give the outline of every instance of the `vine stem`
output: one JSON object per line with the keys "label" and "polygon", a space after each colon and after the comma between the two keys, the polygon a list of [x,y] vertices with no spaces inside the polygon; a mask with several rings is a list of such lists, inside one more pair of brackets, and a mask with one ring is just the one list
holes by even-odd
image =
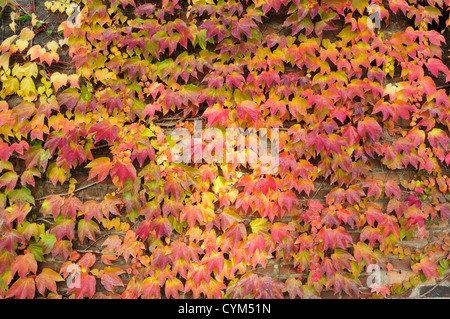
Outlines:
{"label": "vine stem", "polygon": [[36,201],[40,201],[44,200],[49,197],[54,195],[59,196],[67,196],[73,193],[75,193],[86,189],[98,184],[98,182],[96,182],[86,185],[74,190],[75,191],[68,193],[70,192],[58,194],[53,194],[49,195],[36,199]]}
{"label": "vine stem", "polygon": [[23,9],[27,9],[31,11],[32,12],[34,12],[34,9],[30,8],[30,7],[18,4],[13,6],[18,7]]}
{"label": "vine stem", "polygon": [[423,298],[425,297],[435,289],[444,281],[448,278],[450,278],[450,274],[448,274],[440,280],[434,285],[432,287],[422,294],[413,298]]}

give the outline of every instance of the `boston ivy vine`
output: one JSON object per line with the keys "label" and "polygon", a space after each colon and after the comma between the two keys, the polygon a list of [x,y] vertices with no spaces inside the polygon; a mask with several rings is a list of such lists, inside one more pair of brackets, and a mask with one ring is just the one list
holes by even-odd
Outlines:
{"label": "boston ivy vine", "polygon": [[[415,235],[427,238],[427,226],[450,218],[449,190],[450,180],[445,173],[449,164],[450,100],[445,87],[436,87],[436,78],[450,81],[449,69],[443,62],[445,37],[430,28],[450,6],[449,0],[339,0],[254,0],[238,1],[186,0],[141,1],[137,0],[79,0],[47,2],[49,12],[66,12],[69,16],[79,9],[78,20],[63,21],[58,30],[62,37],[40,45],[31,41],[43,29],[34,27],[40,20],[32,13],[32,27],[22,28],[1,43],[0,68],[0,279],[0,298],[70,297],[179,298],[181,293],[194,298],[246,298],[319,297],[324,289],[365,298],[360,292],[368,265],[376,264],[389,271],[388,254],[410,255],[415,275],[399,285],[372,287],[373,296],[388,296],[415,287],[421,279],[440,278],[447,267],[449,243],[434,243],[414,252],[402,247],[401,241]],[[194,133],[194,120],[203,120],[203,128],[279,129],[279,168],[272,174],[262,174],[261,163],[209,163],[202,161],[175,163],[172,151],[177,142],[169,132],[180,127]],[[258,273],[272,259],[294,266],[298,273],[284,280]],[[80,201],[79,192],[108,181],[116,189],[101,200]],[[396,33],[385,32],[390,21],[402,15],[411,20],[411,25]],[[42,195],[35,191],[38,181],[69,187],[66,194],[56,194],[47,188]],[[397,181],[388,174],[414,170],[414,179]],[[75,266],[79,271],[79,285],[65,285]],[[376,5],[381,28],[374,27],[369,8]],[[73,173],[86,169],[89,182],[76,179]],[[283,17],[277,30],[267,22]],[[63,262],[59,270],[48,266],[54,261]],[[203,151],[210,143],[205,139],[198,147]],[[437,250],[446,252],[444,258],[432,255]],[[382,178],[373,173],[377,170],[386,172]],[[331,190],[321,198],[322,188]]]}

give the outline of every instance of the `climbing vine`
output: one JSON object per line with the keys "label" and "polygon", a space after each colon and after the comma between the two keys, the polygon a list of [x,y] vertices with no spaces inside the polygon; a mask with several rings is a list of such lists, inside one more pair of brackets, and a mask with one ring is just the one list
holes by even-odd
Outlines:
{"label": "climbing vine", "polygon": [[[442,48],[447,39],[433,25],[448,29],[450,22],[443,17],[450,6],[449,0],[339,0],[248,0],[244,1],[182,0],[145,1],[135,0],[47,1],[47,11],[76,17],[62,22],[57,30],[49,31],[31,10],[32,26],[16,29],[14,22],[9,26],[16,33],[1,42],[0,75],[0,298],[70,297],[179,298],[181,294],[195,298],[318,298],[325,289],[357,297],[385,297],[406,292],[423,280],[442,277],[448,266],[449,241],[431,243],[420,251],[403,247],[401,242],[414,236],[428,238],[427,226],[446,222],[450,215],[449,143],[450,101],[446,88],[435,85],[438,79],[447,84],[450,75]],[[173,132],[190,131],[194,136],[200,121],[204,133],[211,127],[222,133],[227,129],[278,129],[267,138],[278,145],[278,166],[271,174],[264,173],[261,161],[250,161],[250,149],[242,154],[233,146],[230,157],[241,161],[205,161],[207,147],[226,143],[219,138],[190,144],[194,152],[189,162],[178,163],[173,152],[179,141]],[[401,284],[371,287],[373,295],[360,293],[368,265],[377,264],[386,271],[393,270],[387,255],[409,256],[414,275]],[[272,260],[291,266],[298,272],[283,279],[260,271]],[[83,200],[79,194],[93,187],[112,184],[114,189],[99,200]],[[390,21],[401,16],[407,18],[411,25],[395,33],[387,32]],[[43,45],[31,42],[40,31],[54,38]],[[62,195],[42,186],[47,180],[51,186],[68,189]],[[76,266],[79,285],[66,285]],[[76,177],[77,171],[86,171],[87,181]],[[374,9],[381,26],[371,21]],[[10,17],[23,16],[14,7]],[[270,22],[279,20],[276,30]]]}

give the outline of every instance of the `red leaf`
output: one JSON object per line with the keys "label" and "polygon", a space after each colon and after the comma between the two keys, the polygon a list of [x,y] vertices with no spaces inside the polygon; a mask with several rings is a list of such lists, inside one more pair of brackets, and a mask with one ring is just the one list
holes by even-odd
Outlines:
{"label": "red leaf", "polygon": [[33,299],[35,295],[35,282],[33,278],[28,277],[24,279],[20,278],[15,281],[8,290],[7,295],[6,293],[6,298],[10,298],[14,296],[15,296],[15,299]]}
{"label": "red leaf", "polygon": [[178,279],[176,278],[172,278],[172,280],[166,280],[165,285],[165,297],[169,299],[171,296],[176,299],[179,299],[179,296],[178,291],[180,291],[184,292],[184,286],[182,282]]}
{"label": "red leaf", "polygon": [[336,250],[331,256],[331,258],[334,268],[339,271],[344,268],[345,268],[350,271],[352,270],[351,263],[349,262],[355,260],[354,257],[344,250],[336,249]]}
{"label": "red leaf", "polygon": [[15,276],[14,275],[17,271],[21,279],[25,278],[27,274],[31,272],[35,274],[36,274],[37,268],[37,263],[32,253],[25,253],[27,254],[17,256],[16,258],[11,265],[11,276]]}
{"label": "red leaf", "polygon": [[12,171],[9,171],[5,173],[0,177],[0,188],[4,186],[6,186],[6,191],[8,191],[8,192],[14,189],[18,180],[19,176],[16,172]]}
{"label": "red leaf", "polygon": [[240,32],[242,32],[249,38],[251,38],[251,28],[258,30],[258,26],[257,25],[252,19],[248,18],[241,18],[237,24],[232,28],[231,33],[235,38],[240,39]]}
{"label": "red leaf", "polygon": [[101,275],[101,282],[105,288],[105,289],[109,291],[114,292],[114,286],[118,286],[123,287],[124,285],[119,275],[120,275],[126,272],[125,271],[119,268],[112,268],[108,266],[108,267],[104,268],[104,269]]}
{"label": "red leaf", "polygon": [[99,222],[102,220],[103,216],[101,209],[101,205],[94,200],[88,200],[90,201],[86,201],[83,205],[84,218],[86,222],[90,221],[92,217],[95,217]]}
{"label": "red leaf", "polygon": [[71,241],[65,240],[58,240],[53,246],[52,254],[52,258],[56,258],[54,257],[59,256],[63,259],[63,261],[67,260],[68,257],[72,251],[72,245]]}
{"label": "red leaf", "polygon": [[177,203],[183,193],[183,189],[181,185],[179,180],[173,177],[168,177],[165,182],[164,185],[164,194],[166,197],[170,192]]}
{"label": "red leaf", "polygon": [[243,101],[242,103],[236,106],[236,109],[237,115],[241,120],[245,121],[246,119],[246,115],[256,124],[259,115],[261,115],[261,111],[258,108],[256,103],[252,101]]}
{"label": "red leaf", "polygon": [[250,251],[249,252],[250,255],[254,255],[255,251],[258,250],[261,254],[264,250],[265,246],[265,241],[264,237],[260,234],[253,233],[248,236],[247,240],[243,246],[242,247],[242,248],[246,248]]}
{"label": "red leaf", "polygon": [[360,203],[361,199],[361,197],[365,197],[366,196],[363,190],[359,187],[355,185],[351,185],[345,192],[347,200],[350,204],[352,204],[356,203],[356,204]]}
{"label": "red leaf", "polygon": [[56,238],[59,242],[62,238],[66,236],[71,242],[74,236],[75,224],[74,220],[70,219],[66,219],[58,218],[53,224],[49,231],[49,233],[54,233]]}
{"label": "red leaf", "polygon": [[365,213],[367,221],[369,225],[374,226],[374,221],[378,221],[376,222],[381,223],[385,220],[386,216],[381,210],[381,206],[379,204],[375,203],[367,203],[364,208]]}
{"label": "red leaf", "polygon": [[64,281],[60,274],[49,268],[44,268],[40,274],[35,278],[36,286],[40,294],[44,296],[45,291],[46,289],[56,294],[57,293],[57,289],[56,282]]}
{"label": "red leaf", "polygon": [[447,81],[449,81],[450,79],[450,73],[448,67],[439,59],[434,58],[430,58],[425,64],[429,71],[436,77],[438,77],[438,75],[439,71],[443,72],[447,77]]}
{"label": "red leaf", "polygon": [[383,237],[382,237],[379,229],[369,226],[365,226],[361,232],[360,237],[360,241],[365,241],[367,238],[369,241],[370,247],[373,248],[377,239],[380,244],[383,242]]}
{"label": "red leaf", "polygon": [[96,260],[96,258],[94,254],[90,253],[85,253],[82,258],[78,261],[78,265],[81,266],[86,270],[88,269],[95,264]]}
{"label": "red leaf", "polygon": [[31,205],[27,202],[24,205],[23,203],[17,204],[15,203],[11,206],[5,209],[5,212],[7,212],[6,216],[5,216],[8,223],[12,223],[15,219],[18,225],[20,225],[25,218],[32,209]]}
{"label": "red leaf", "polygon": [[108,219],[109,219],[109,215],[110,213],[114,215],[120,216],[120,212],[118,208],[116,207],[119,205],[123,205],[124,203],[120,199],[115,196],[108,194],[104,197],[104,199],[101,203],[101,211],[104,216]]}
{"label": "red leaf", "polygon": [[398,200],[399,200],[401,196],[401,190],[399,186],[398,186],[396,182],[389,180],[390,181],[386,181],[384,187],[385,185],[385,193],[387,197],[391,198],[393,194]]}
{"label": "red leaf", "polygon": [[420,267],[427,279],[429,279],[434,276],[434,277],[438,278],[440,277],[438,271],[437,271],[439,267],[429,259],[427,258],[422,258],[420,262]]}
{"label": "red leaf", "polygon": [[291,226],[288,225],[284,223],[277,222],[272,225],[272,226],[270,230],[272,237],[275,241],[276,242],[282,244],[283,237],[288,239],[292,239],[290,232],[292,230]]}
{"label": "red leaf", "polygon": [[78,239],[79,237],[81,243],[83,244],[85,237],[86,237],[94,241],[96,241],[95,237],[95,233],[101,233],[100,229],[98,225],[95,221],[91,220],[87,222],[83,219],[81,219],[78,223]]}
{"label": "red leaf", "polygon": [[76,287],[69,288],[67,292],[69,293],[76,289],[75,296],[76,299],[81,299],[86,296],[91,299],[94,295],[96,291],[96,280],[94,276],[90,275],[86,272],[81,272],[79,276],[80,276],[80,288],[76,288]]}
{"label": "red leaf", "polygon": [[213,105],[215,106],[210,107],[209,106],[203,114],[202,117],[206,117],[208,120],[208,126],[211,127],[216,121],[221,126],[225,125],[228,117],[229,109],[225,108],[225,109],[217,104]]}
{"label": "red leaf", "polygon": [[433,148],[439,148],[439,143],[445,149],[443,150],[447,150],[447,147],[450,142],[450,139],[447,134],[441,129],[437,128],[433,128],[429,133],[428,131],[428,140],[430,144]]}
{"label": "red leaf", "polygon": [[89,129],[88,134],[95,133],[95,143],[103,139],[107,139],[109,143],[110,144],[111,144],[116,140],[118,135],[119,129],[118,127],[112,124],[107,120],[102,121],[95,124]]}
{"label": "red leaf", "polygon": [[41,211],[43,214],[45,216],[51,213],[52,214],[55,221],[57,217],[60,213],[61,207],[63,203],[63,199],[61,196],[57,195],[51,195],[47,198],[46,198],[42,204]]}
{"label": "red leaf", "polygon": [[221,273],[224,267],[224,257],[222,253],[220,252],[212,252],[209,256],[205,254],[200,263],[202,265],[206,264],[207,266],[206,272],[211,273],[215,270],[217,271],[217,275]]}
{"label": "red leaf", "polygon": [[61,207],[61,214],[65,219],[67,215],[74,220],[76,219],[77,213],[78,212],[82,212],[83,210],[83,206],[82,202],[76,197],[72,196],[64,199],[64,203]]}
{"label": "red leaf", "polygon": [[331,279],[327,281],[326,285],[326,289],[329,289],[333,284],[334,290],[334,294],[336,294],[340,291],[342,290],[351,297],[353,291],[355,296],[359,296],[359,291],[358,287],[359,283],[358,281],[352,278],[343,275],[337,272],[336,272]]}
{"label": "red leaf", "polygon": [[160,297],[160,284],[158,280],[154,277],[147,277],[140,285],[142,298],[147,299],[152,298],[159,299]]}
{"label": "red leaf", "polygon": [[357,131],[359,135],[363,138],[366,138],[366,134],[368,134],[374,141],[384,136],[384,135],[383,131],[381,127],[375,119],[366,116],[364,119],[358,122]]}
{"label": "red leaf", "polygon": [[286,281],[285,283],[287,292],[289,293],[289,298],[292,299],[296,298],[297,297],[303,298],[303,292],[302,285],[302,281],[297,279],[293,277],[289,277]]}
{"label": "red leaf", "polygon": [[376,200],[381,196],[382,190],[382,182],[381,180],[377,180],[369,179],[364,182],[362,186],[364,189],[364,187],[368,187],[369,188],[367,192],[367,197],[374,196],[374,200]]}
{"label": "red leaf", "polygon": [[88,180],[92,179],[96,176],[98,176],[97,182],[99,183],[105,179],[109,174],[112,164],[110,159],[106,157],[102,157],[94,160],[90,162],[86,166],[86,168],[90,168]]}
{"label": "red leaf", "polygon": [[180,222],[187,220],[189,227],[193,227],[197,220],[201,225],[204,221],[204,219],[202,211],[200,207],[201,206],[193,205],[190,203],[183,207],[180,217]]}
{"label": "red leaf", "polygon": [[129,178],[134,182],[136,178],[136,170],[135,168],[129,159],[125,158],[122,160],[117,160],[113,166],[110,173],[112,178],[116,176],[118,177],[118,182],[122,185],[124,185],[125,181]]}
{"label": "red leaf", "polygon": [[[295,203],[297,206],[298,202],[299,204],[297,196],[290,190],[288,190],[288,191],[280,193],[278,197],[278,203],[281,208],[284,206],[289,212]],[[309,193],[309,192],[310,191],[306,192]]]}
{"label": "red leaf", "polygon": [[370,247],[365,243],[361,242],[357,242],[359,243],[353,244],[355,261],[356,260],[359,264],[363,258],[367,263],[368,264],[372,264],[373,259],[375,259],[375,257],[374,253]]}
{"label": "red leaf", "polygon": [[350,235],[341,225],[336,229],[330,229],[326,227],[321,228],[318,234],[318,237],[322,238],[323,242],[322,251],[324,251],[330,247],[334,250],[337,246],[343,249],[347,249],[347,244],[353,243],[352,239]]}

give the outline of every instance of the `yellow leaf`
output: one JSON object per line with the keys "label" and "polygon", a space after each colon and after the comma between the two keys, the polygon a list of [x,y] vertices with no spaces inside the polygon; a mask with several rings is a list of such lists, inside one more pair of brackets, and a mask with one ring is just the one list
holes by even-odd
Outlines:
{"label": "yellow leaf", "polygon": [[47,48],[53,52],[56,52],[59,47],[58,43],[55,41],[53,40],[51,41],[46,44]]}
{"label": "yellow leaf", "polygon": [[47,89],[43,86],[39,86],[37,90],[38,94],[42,95],[45,91]]}
{"label": "yellow leaf", "polygon": [[15,32],[16,32],[15,29],[16,24],[14,20],[13,23],[12,21],[9,25],[12,31]]}
{"label": "yellow leaf", "polygon": [[33,77],[37,77],[38,73],[38,68],[36,63],[32,62],[28,62],[26,63],[20,67],[20,72],[24,75]]}
{"label": "yellow leaf", "polygon": [[51,75],[51,81],[55,89],[56,92],[61,86],[66,85],[66,84],[68,80],[68,75],[66,74],[62,74],[58,72],[56,72]]}
{"label": "yellow leaf", "polygon": [[31,16],[32,21],[32,25],[36,25],[39,21],[40,22],[37,17],[35,13],[32,13]]}
{"label": "yellow leaf", "polygon": [[7,77],[9,78],[5,81],[3,81],[3,89],[4,89],[6,94],[8,95],[16,93],[19,89],[19,80],[15,77]]}
{"label": "yellow leaf", "polygon": [[8,51],[0,56],[0,67],[1,67],[6,71],[8,68],[9,70],[9,61],[10,55]]}
{"label": "yellow leaf", "polygon": [[15,35],[12,35],[14,36],[9,37],[3,41],[1,45],[0,44],[0,49],[3,53],[4,52],[8,50],[9,50],[11,43],[19,36]]}
{"label": "yellow leaf", "polygon": [[25,29],[22,29],[19,36],[21,37],[19,38],[25,41],[28,41],[34,38],[35,34],[33,31],[28,28],[23,28]]}
{"label": "yellow leaf", "polygon": [[98,81],[102,82],[106,79],[111,78],[110,74],[109,76],[109,70],[107,68],[103,68],[105,69],[96,70],[94,74]]}
{"label": "yellow leaf", "polygon": [[35,85],[31,77],[25,77],[21,82],[20,88],[22,91],[24,96],[28,96],[34,94],[36,91]]}

